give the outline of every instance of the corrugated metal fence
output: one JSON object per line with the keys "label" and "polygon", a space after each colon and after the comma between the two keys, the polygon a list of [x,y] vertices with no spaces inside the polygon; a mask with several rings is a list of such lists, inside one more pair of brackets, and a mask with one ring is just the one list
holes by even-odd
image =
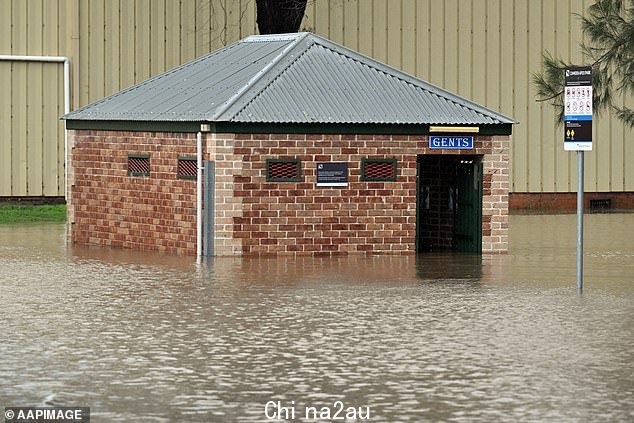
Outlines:
{"label": "corrugated metal fence", "polygon": [[[511,164],[512,192],[566,192],[576,190],[576,155],[562,151],[562,128],[555,126],[553,108],[536,102],[530,74],[539,70],[543,48],[574,62],[581,62],[578,46],[582,34],[576,14],[581,14],[592,2],[588,0],[315,0],[309,3],[303,29],[315,32],[515,118],[521,122],[514,130]],[[255,32],[255,0],[0,0],[0,54],[70,56],[73,69],[73,108],[86,104]],[[62,65],[8,62],[0,63],[0,196],[63,196],[63,124],[56,119],[63,113]],[[595,150],[586,155],[586,191],[634,191],[634,135],[615,118],[608,115],[595,119]],[[625,104],[634,105],[632,97],[619,100]]]}

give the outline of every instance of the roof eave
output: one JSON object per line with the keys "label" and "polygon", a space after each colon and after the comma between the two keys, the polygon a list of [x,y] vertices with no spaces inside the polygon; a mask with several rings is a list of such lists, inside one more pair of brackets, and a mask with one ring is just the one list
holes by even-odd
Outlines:
{"label": "roof eave", "polygon": [[[234,122],[213,122],[205,120],[181,121],[151,121],[129,120],[90,120],[68,119],[65,127],[70,130],[102,130],[125,131],[162,132],[186,132],[191,133],[200,131],[200,125],[204,123],[211,124],[211,132],[222,133],[247,133],[260,134],[264,133],[287,134],[377,134],[400,135],[429,135],[430,124],[392,124],[344,123],[256,123]],[[512,135],[512,124],[502,123],[479,125],[480,130],[478,135],[486,136],[491,135]],[[447,126],[464,126],[463,125],[444,125]]]}

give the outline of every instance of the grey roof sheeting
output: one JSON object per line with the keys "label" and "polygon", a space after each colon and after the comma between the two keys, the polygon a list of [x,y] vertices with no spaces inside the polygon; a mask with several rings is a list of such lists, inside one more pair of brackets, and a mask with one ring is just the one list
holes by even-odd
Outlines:
{"label": "grey roof sheeting", "polygon": [[311,33],[298,33],[249,37],[63,116],[66,120],[222,122],[255,123],[443,124],[453,125],[512,124],[514,120],[326,39]]}

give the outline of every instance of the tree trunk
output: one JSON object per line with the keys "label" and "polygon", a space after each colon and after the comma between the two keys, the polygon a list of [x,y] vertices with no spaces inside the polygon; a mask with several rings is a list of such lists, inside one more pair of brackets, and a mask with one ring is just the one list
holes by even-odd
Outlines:
{"label": "tree trunk", "polygon": [[262,35],[267,34],[290,33],[298,32],[303,18],[307,3],[307,0],[256,0],[257,10],[257,22],[259,31]]}

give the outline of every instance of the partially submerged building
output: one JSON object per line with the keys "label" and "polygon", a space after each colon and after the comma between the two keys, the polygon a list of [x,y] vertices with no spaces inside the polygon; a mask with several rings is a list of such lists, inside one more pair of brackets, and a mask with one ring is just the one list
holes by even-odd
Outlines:
{"label": "partially submerged building", "polygon": [[507,250],[509,170],[508,150],[514,120],[311,33],[252,36],[64,116],[72,145],[69,179],[71,185],[68,215],[72,242],[178,253],[216,255],[398,253],[443,249],[477,252],[503,252]]}

